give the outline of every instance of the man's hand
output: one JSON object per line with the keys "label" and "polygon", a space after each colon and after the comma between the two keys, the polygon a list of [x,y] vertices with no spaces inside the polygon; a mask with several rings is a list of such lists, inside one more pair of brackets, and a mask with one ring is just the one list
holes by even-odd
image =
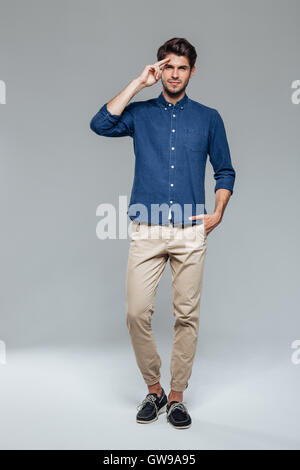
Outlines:
{"label": "man's hand", "polygon": [[222,218],[220,213],[215,212],[211,214],[202,214],[194,216],[189,217],[189,220],[203,219],[204,228],[207,235],[221,222]]}
{"label": "man's hand", "polygon": [[231,191],[227,189],[223,188],[219,188],[216,192],[216,197],[215,208],[214,213],[210,214],[202,214],[194,216],[189,217],[189,220],[203,219],[204,228],[208,236],[208,234],[221,222],[226,207],[228,203],[229,199],[231,195]]}
{"label": "man's hand", "polygon": [[147,87],[151,86],[156,83],[161,78],[163,66],[171,59],[169,58],[165,58],[160,61],[153,63],[155,64],[146,65],[141,74],[137,79],[143,87]]}

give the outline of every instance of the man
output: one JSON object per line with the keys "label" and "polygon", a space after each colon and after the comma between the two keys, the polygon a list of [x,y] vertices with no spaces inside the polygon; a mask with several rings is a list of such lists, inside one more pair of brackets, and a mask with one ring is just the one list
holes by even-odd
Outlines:
{"label": "man", "polygon": [[[198,334],[200,301],[208,235],[221,221],[230,196],[233,192],[235,176],[223,121],[218,111],[189,98],[185,90],[195,71],[196,50],[185,38],[172,38],[159,48],[157,54],[158,61],[145,67],[141,74],[130,82],[123,91],[101,107],[90,123],[91,129],[99,135],[111,137],[129,136],[133,138],[135,154],[135,171],[133,187],[127,214],[133,222],[128,261],[126,284],[126,319],[136,360],[149,392],[138,408],[136,419],[137,423],[149,423],[157,420],[160,413],[167,410],[167,421],[178,429],[185,429],[191,426],[191,417],[183,400],[183,391],[187,388],[192,369]],[[160,384],[160,374],[161,360],[156,348],[151,325],[156,288],[169,258],[172,274],[173,306],[175,319],[173,348],[171,362],[171,388],[168,398]],[[204,178],[207,154],[214,169],[216,203],[214,212],[208,215],[205,206]],[[128,103],[141,89],[154,85],[161,78],[163,90],[156,99]]]}

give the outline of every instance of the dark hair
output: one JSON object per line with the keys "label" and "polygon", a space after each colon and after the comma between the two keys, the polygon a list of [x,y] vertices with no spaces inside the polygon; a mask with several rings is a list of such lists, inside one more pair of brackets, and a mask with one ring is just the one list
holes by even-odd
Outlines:
{"label": "dark hair", "polygon": [[157,61],[161,60],[165,58],[167,54],[171,53],[175,54],[179,56],[186,56],[188,59],[190,67],[191,68],[193,67],[196,61],[197,55],[195,47],[191,44],[184,38],[172,38],[164,43],[162,46],[160,46],[157,52]]}

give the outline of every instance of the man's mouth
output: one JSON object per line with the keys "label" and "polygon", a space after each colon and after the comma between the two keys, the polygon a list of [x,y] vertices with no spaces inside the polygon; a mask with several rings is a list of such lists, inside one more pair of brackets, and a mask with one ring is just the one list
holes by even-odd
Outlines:
{"label": "man's mouth", "polygon": [[174,84],[179,84],[181,82],[176,82],[172,81],[169,83]]}

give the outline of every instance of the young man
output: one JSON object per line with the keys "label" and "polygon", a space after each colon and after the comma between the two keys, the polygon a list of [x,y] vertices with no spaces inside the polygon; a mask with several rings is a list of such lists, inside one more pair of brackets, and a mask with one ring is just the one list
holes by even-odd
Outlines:
{"label": "young man", "polygon": [[[190,79],[195,72],[196,50],[185,38],[172,38],[158,49],[156,63],[146,66],[140,75],[129,83],[123,91],[101,107],[90,123],[90,128],[99,135],[111,137],[132,136],[136,158],[134,181],[127,214],[133,222],[128,261],[126,284],[126,319],[136,360],[149,392],[138,408],[136,419],[137,423],[149,423],[155,421],[161,412],[167,411],[167,421],[176,428],[183,429],[190,427],[192,422],[186,406],[183,402],[183,392],[188,386],[188,381],[191,375],[198,334],[200,301],[208,235],[221,221],[230,196],[233,192],[235,176],[223,121],[218,111],[190,99],[185,91]],[[171,388],[168,398],[160,384],[160,374],[161,360],[156,348],[151,325],[156,288],[169,258],[172,275],[173,305],[175,319],[173,348],[171,362]],[[208,154],[214,170],[216,202],[214,212],[208,215],[205,206],[205,191],[204,187],[205,167]],[[141,89],[154,85],[160,78],[162,82],[163,89],[159,96],[150,100],[129,102]]]}

